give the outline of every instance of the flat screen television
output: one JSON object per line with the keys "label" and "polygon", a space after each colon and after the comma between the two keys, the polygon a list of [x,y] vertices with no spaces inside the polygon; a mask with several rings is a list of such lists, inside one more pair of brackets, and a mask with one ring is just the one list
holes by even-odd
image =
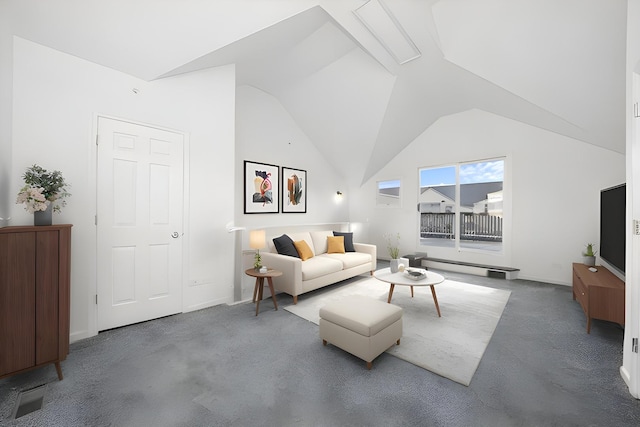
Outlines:
{"label": "flat screen television", "polygon": [[617,186],[605,189],[601,191],[600,204],[600,248],[599,250],[600,258],[624,274],[625,270],[626,236],[626,185],[622,184]]}

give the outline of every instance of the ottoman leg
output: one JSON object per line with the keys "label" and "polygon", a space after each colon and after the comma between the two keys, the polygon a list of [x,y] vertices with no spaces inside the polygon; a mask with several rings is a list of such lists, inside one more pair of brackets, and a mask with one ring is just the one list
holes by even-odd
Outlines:
{"label": "ottoman leg", "polygon": [[366,366],[368,370],[371,370],[372,368],[372,362],[366,362]]}

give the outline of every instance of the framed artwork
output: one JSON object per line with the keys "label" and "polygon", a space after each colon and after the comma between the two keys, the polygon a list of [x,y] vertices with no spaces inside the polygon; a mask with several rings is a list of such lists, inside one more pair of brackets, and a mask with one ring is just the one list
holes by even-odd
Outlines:
{"label": "framed artwork", "polygon": [[279,166],[249,161],[244,161],[244,214],[263,213],[279,213]]}
{"label": "framed artwork", "polygon": [[282,167],[282,213],[306,213],[306,171],[302,170],[285,167]]}

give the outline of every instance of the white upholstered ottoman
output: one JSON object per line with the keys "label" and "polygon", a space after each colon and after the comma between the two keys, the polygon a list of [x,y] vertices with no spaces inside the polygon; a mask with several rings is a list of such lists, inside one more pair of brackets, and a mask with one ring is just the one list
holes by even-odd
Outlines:
{"label": "white upholstered ottoman", "polygon": [[359,295],[352,295],[326,305],[319,310],[319,333],[324,345],[328,342],[362,359],[367,362],[367,369],[371,369],[373,360],[396,342],[399,346],[402,335],[402,308],[392,304]]}

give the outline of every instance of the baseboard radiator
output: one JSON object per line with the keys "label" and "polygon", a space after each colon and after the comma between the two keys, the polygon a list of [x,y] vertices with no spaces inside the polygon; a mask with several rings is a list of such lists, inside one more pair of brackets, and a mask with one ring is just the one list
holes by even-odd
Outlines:
{"label": "baseboard radiator", "polygon": [[482,276],[512,280],[517,279],[519,269],[511,267],[502,267],[457,261],[424,257],[421,261],[422,265],[428,268],[438,269]]}

